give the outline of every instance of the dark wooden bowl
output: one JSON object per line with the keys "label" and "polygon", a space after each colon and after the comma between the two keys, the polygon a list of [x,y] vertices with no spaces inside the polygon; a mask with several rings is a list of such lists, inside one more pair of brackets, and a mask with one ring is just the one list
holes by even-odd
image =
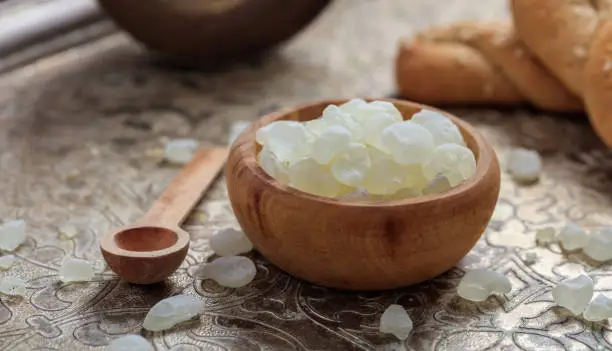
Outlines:
{"label": "dark wooden bowl", "polygon": [[165,0],[98,0],[101,6],[117,25],[125,30],[151,50],[159,52],[171,57],[192,60],[217,61],[255,54],[275,46],[291,37],[311,22],[325,7],[332,0]]}
{"label": "dark wooden bowl", "polygon": [[[328,104],[340,104],[345,101],[321,101],[269,114],[262,118],[241,134],[232,146],[226,167],[226,178],[230,200],[235,214],[241,226],[259,252],[271,262],[287,272],[312,283],[335,288],[362,290],[381,290],[411,285],[435,277],[451,268],[471,250],[486,228],[498,199],[500,184],[500,171],[498,161],[492,147],[474,127],[456,117],[441,111],[459,127],[469,148],[474,152],[478,167],[472,178],[445,193],[402,200],[377,202],[349,202],[308,194],[281,184],[269,176],[257,165],[256,156],[261,147],[255,142],[255,133],[259,128],[275,120],[292,120],[305,121],[317,118]],[[387,100],[395,104],[406,119],[426,106],[405,101]]]}

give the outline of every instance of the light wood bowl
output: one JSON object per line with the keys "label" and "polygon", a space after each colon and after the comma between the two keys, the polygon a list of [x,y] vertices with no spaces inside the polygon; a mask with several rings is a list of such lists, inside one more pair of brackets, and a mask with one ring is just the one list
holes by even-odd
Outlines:
{"label": "light wood bowl", "polygon": [[[500,185],[500,171],[498,161],[491,145],[469,124],[443,111],[460,129],[468,146],[476,155],[477,169],[473,177],[446,193],[403,200],[374,202],[349,202],[308,194],[281,184],[266,174],[257,164],[256,155],[261,147],[255,142],[255,133],[259,128],[277,120],[307,121],[318,117],[328,104],[340,104],[345,101],[319,101],[270,114],[262,118],[241,134],[232,146],[226,167],[226,178],[229,196],[237,220],[258,251],[272,263],[288,273],[312,283],[328,287],[353,290],[379,290],[397,288],[421,282],[435,277],[450,269],[471,250],[486,228],[497,202]],[[393,103],[407,119],[424,107],[434,108],[410,102],[384,99]]]}

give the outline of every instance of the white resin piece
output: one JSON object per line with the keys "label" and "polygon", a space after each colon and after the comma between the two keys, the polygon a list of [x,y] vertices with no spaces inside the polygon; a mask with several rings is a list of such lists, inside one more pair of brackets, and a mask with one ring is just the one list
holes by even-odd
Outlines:
{"label": "white resin piece", "polygon": [[365,121],[365,140],[367,144],[380,150],[388,151],[381,139],[382,131],[389,126],[399,121],[390,114],[386,113],[379,113],[368,117]]}
{"label": "white resin piece", "polygon": [[556,235],[556,229],[552,227],[543,227],[545,228],[540,228],[536,230],[535,238],[538,243],[542,244],[546,244],[551,243],[557,240]]}
{"label": "white resin piece", "polygon": [[330,125],[336,125],[343,126],[349,130],[350,130],[353,140],[358,142],[362,140],[364,135],[364,129],[362,125],[350,114],[344,112],[337,106],[333,105],[329,105],[324,109],[321,117],[324,121]]}
{"label": "white resin piece", "polygon": [[602,262],[607,261],[612,259],[612,228],[604,228],[590,233],[588,243],[583,249],[584,254],[585,254],[594,260]]}
{"label": "white resin piece", "polygon": [[583,314],[584,319],[588,321],[596,322],[605,320],[612,317],[612,299],[602,294],[598,294],[589,304]]}
{"label": "white resin piece", "polygon": [[7,270],[11,268],[13,266],[15,259],[14,255],[2,255],[4,256],[0,256],[0,270]]}
{"label": "white resin piece", "polygon": [[403,187],[406,174],[406,166],[397,164],[389,155],[379,150],[371,148],[368,151],[371,166],[366,177],[362,185],[370,194],[381,195],[389,195],[394,193]]}
{"label": "white resin piece", "polygon": [[247,285],[256,277],[256,267],[252,260],[246,257],[240,256],[225,256],[216,259],[209,263],[203,264],[198,271],[198,276],[201,278],[207,278],[215,281],[222,286],[232,288],[239,288]]}
{"label": "white resin piece", "polygon": [[193,157],[199,145],[198,141],[191,139],[175,139],[177,140],[172,140],[166,143],[164,150],[164,157],[167,162],[174,164],[180,164],[180,165],[188,163]]}
{"label": "white resin piece", "polygon": [[219,256],[233,256],[249,252],[253,249],[253,245],[242,231],[231,228],[227,228],[215,232],[211,237],[209,243],[212,250]]}
{"label": "white resin piece", "polygon": [[20,278],[11,276],[5,276],[4,278],[0,278],[0,294],[3,294],[13,296],[25,296],[26,290],[25,281]]}
{"label": "white resin piece", "polygon": [[268,147],[271,152],[277,157],[280,162],[294,162],[299,159],[308,155],[311,150],[311,135],[305,125],[296,121],[275,121],[258,130],[256,137],[257,141],[263,145]]}
{"label": "white resin piece", "polygon": [[422,109],[422,110],[412,116],[410,120],[411,121],[418,124],[423,124],[430,121],[437,121],[448,120],[444,115],[438,112],[431,110]]}
{"label": "white resin piece", "polygon": [[542,170],[542,161],[540,155],[534,150],[530,150],[523,148],[516,148],[510,152],[508,159],[507,169],[515,181],[523,183],[529,183],[537,181],[540,177]]}
{"label": "white resin piece", "polygon": [[347,186],[356,187],[362,186],[371,167],[371,163],[368,150],[365,145],[357,143],[351,143],[331,164],[331,172],[335,180]]}
{"label": "white resin piece", "polygon": [[311,158],[305,158],[290,166],[288,169],[289,181],[291,186],[304,192],[316,195],[334,197],[340,194],[341,189],[341,185],[334,177],[331,173],[328,167],[321,165]]}
{"label": "white resin piece", "polygon": [[25,221],[21,220],[11,220],[0,225],[0,250],[7,251],[11,252],[16,250],[19,246],[25,242],[26,238],[26,226]]}
{"label": "white resin piece", "polygon": [[232,145],[239,135],[251,125],[251,121],[237,121],[233,123],[232,122],[228,135],[228,145]]}
{"label": "white resin piece", "polygon": [[476,269],[466,272],[466,273],[460,282],[457,288],[458,295],[464,299],[477,302],[486,300],[491,294],[505,294],[510,292],[512,288],[510,281],[507,277],[497,272],[486,269]]}
{"label": "white resin piece", "polygon": [[384,146],[389,152],[397,163],[406,165],[413,164],[422,164],[426,162],[434,150],[434,146],[433,137],[429,131],[422,126],[413,122],[405,121],[393,124],[385,128],[381,135],[381,140]]}
{"label": "white resin piece", "polygon": [[204,309],[204,302],[194,296],[188,295],[177,295],[162,300],[153,306],[146,316],[143,323],[143,328],[147,330],[155,332],[169,329],[180,323],[189,320],[202,313]]}
{"label": "white resin piece", "polygon": [[464,146],[456,144],[443,144],[436,147],[429,161],[423,165],[423,170],[424,174],[427,179],[432,179],[438,175],[444,175],[448,180],[452,188],[453,187],[472,177],[476,170],[476,163],[474,155],[470,149]]}
{"label": "white resin piece", "polygon": [[576,315],[580,315],[585,309],[593,296],[594,286],[592,279],[588,276],[584,274],[577,275],[578,276],[564,280],[552,289],[552,294],[554,302],[559,306],[566,308]]}
{"label": "white resin piece", "polygon": [[107,346],[106,351],[154,351],[154,348],[150,342],[146,339],[140,335],[130,334],[114,340]]}
{"label": "white resin piece", "polygon": [[339,125],[332,125],[321,132],[315,139],[312,147],[312,151],[311,155],[314,160],[323,165],[327,164],[337,155],[344,150],[348,148],[351,143],[352,137],[350,130],[343,126]]}
{"label": "white resin piece", "polygon": [[59,228],[60,238],[64,240],[70,240],[74,238],[75,238],[78,233],[77,229],[74,225],[68,224],[65,225],[63,225]]}
{"label": "white resin piece", "polygon": [[448,179],[445,175],[440,174],[433,179],[427,186],[423,191],[423,194],[427,195],[432,194],[440,194],[445,192],[451,189],[452,187]]}
{"label": "white resin piece", "polygon": [[532,265],[536,263],[538,259],[538,257],[536,253],[531,251],[530,252],[526,252],[523,258],[523,262],[527,265]]}
{"label": "white resin piece", "polygon": [[429,131],[432,135],[434,140],[434,144],[437,146],[444,144],[455,144],[463,146],[464,142],[463,137],[458,127],[449,119],[444,117],[442,118],[436,118],[425,121],[421,125]]}
{"label": "white resin piece", "polygon": [[92,264],[88,261],[67,256],[64,260],[60,268],[58,273],[61,281],[65,283],[75,282],[90,281],[94,276],[94,269]]}
{"label": "white resin piece", "polygon": [[577,224],[572,222],[568,222],[566,226],[561,229],[557,237],[559,241],[565,250],[571,251],[583,248],[588,245],[589,238],[588,233],[581,227]]}
{"label": "white resin piece", "polygon": [[375,111],[378,112],[386,113],[392,116],[395,120],[399,122],[403,120],[403,117],[401,113],[395,106],[393,103],[386,101],[373,101],[368,104],[370,108],[374,108]]}
{"label": "white resin piece", "polygon": [[287,184],[289,180],[288,170],[286,166],[278,160],[278,159],[270,150],[267,146],[264,146],[261,151],[258,155],[258,162],[260,167],[270,176],[275,179],[282,184]]}
{"label": "white resin piece", "polygon": [[340,110],[341,110],[346,113],[353,114],[361,110],[362,110],[362,108],[368,104],[365,100],[358,98],[354,98],[343,104],[339,106]]}
{"label": "white resin piece", "polygon": [[401,305],[391,304],[383,313],[380,320],[379,331],[382,333],[392,334],[401,340],[406,340],[412,331],[413,329],[413,323],[410,317],[404,308]]}
{"label": "white resin piece", "polygon": [[342,200],[347,201],[365,201],[370,199],[370,195],[368,191],[363,188],[359,188],[355,190],[340,197]]}

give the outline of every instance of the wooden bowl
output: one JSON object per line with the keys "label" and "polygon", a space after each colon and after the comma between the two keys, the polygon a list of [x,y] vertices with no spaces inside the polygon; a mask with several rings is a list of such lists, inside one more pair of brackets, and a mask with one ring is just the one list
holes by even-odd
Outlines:
{"label": "wooden bowl", "polygon": [[[451,268],[471,250],[486,228],[497,202],[500,184],[500,173],[498,161],[492,147],[474,127],[456,117],[440,110],[459,127],[469,148],[474,152],[478,166],[473,177],[446,193],[403,200],[375,202],[348,202],[308,194],[281,184],[266,174],[257,164],[256,155],[261,148],[255,141],[255,131],[273,121],[282,120],[306,121],[318,117],[328,104],[340,104],[346,101],[321,101],[269,114],[262,118],[241,134],[232,146],[226,167],[226,178],[230,201],[239,223],[258,251],[272,263],[289,273],[312,283],[334,288],[357,290],[383,290],[415,284],[435,277]],[[422,108],[433,108],[411,102],[385,99],[392,102],[407,119]]]}
{"label": "wooden bowl", "polygon": [[163,53],[174,58],[214,61],[233,58],[244,55],[251,55],[270,48],[294,35],[312,21],[325,7],[331,0],[168,0],[98,0],[101,6],[114,22],[151,50]]}

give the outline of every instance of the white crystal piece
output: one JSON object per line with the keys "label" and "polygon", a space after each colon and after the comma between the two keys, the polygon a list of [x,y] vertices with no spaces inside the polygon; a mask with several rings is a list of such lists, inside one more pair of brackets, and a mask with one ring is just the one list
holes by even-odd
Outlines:
{"label": "white crystal piece", "polygon": [[594,260],[604,262],[612,259],[612,228],[603,228],[603,229],[592,232],[589,236],[588,244],[583,248],[583,252],[588,256]]}
{"label": "white crystal piece", "polygon": [[381,135],[381,140],[384,146],[389,152],[397,163],[402,164],[422,164],[427,161],[434,150],[434,146],[433,137],[429,131],[420,125],[409,121],[404,121],[393,124],[385,128]]}
{"label": "white crystal piece", "polygon": [[228,135],[228,145],[232,145],[233,143],[238,137],[244,131],[251,125],[251,121],[236,121],[230,125],[230,129]]}
{"label": "white crystal piece", "polygon": [[107,346],[106,351],[154,351],[154,348],[150,342],[142,336],[133,334],[130,334],[114,340]]}
{"label": "white crystal piece", "polygon": [[258,163],[261,168],[271,177],[277,180],[280,184],[285,184],[289,183],[289,179],[288,170],[286,166],[271,152],[268,146],[264,146],[258,155]]}
{"label": "white crystal piece", "polygon": [[546,244],[551,243],[557,240],[556,235],[556,229],[552,227],[543,227],[545,228],[540,228],[536,230],[536,232],[535,237],[537,242],[541,244]]}
{"label": "white crystal piece", "polygon": [[177,164],[185,164],[189,162],[194,156],[196,151],[199,146],[199,142],[193,139],[175,139],[177,140],[172,140],[166,143],[164,150],[164,159],[170,163]]}
{"label": "white crystal piece", "polygon": [[432,134],[434,141],[434,145],[450,144],[465,145],[462,134],[459,129],[450,119],[444,118],[436,118],[425,121],[421,125],[425,128]]}
{"label": "white crystal piece", "polygon": [[61,281],[65,283],[74,282],[90,281],[94,276],[94,269],[92,264],[88,261],[67,256],[63,261],[58,273]]}
{"label": "white crystal piece", "polygon": [[412,116],[410,120],[411,121],[418,124],[423,124],[430,121],[440,121],[449,120],[447,117],[440,113],[432,110],[422,109],[422,110]]}
{"label": "white crystal piece", "polygon": [[353,187],[358,187],[362,186],[370,169],[371,165],[368,149],[365,145],[358,143],[351,143],[347,148],[338,155],[331,164],[331,174],[337,181],[345,185]]}
{"label": "white crystal piece", "polygon": [[445,176],[449,181],[451,188],[472,177],[476,170],[476,163],[474,154],[470,149],[464,146],[456,144],[443,144],[436,147],[431,156],[430,160],[423,165],[423,171],[426,178],[431,179],[440,174]]}
{"label": "white crystal piece", "polygon": [[588,276],[584,274],[577,275],[578,276],[564,280],[552,289],[552,294],[554,302],[559,306],[566,308],[576,315],[580,315],[585,309],[589,303],[593,295],[594,287],[593,280]]}
{"label": "white crystal piece", "polygon": [[169,329],[178,324],[191,319],[203,312],[204,308],[204,302],[194,296],[188,295],[178,295],[164,299],[160,301],[152,307],[146,316],[143,323],[143,328],[147,330],[155,332]]}
{"label": "white crystal piece", "polygon": [[530,251],[525,253],[523,260],[524,263],[529,266],[534,264],[537,262],[538,258],[537,254],[534,252]]}
{"label": "white crystal piece", "polygon": [[0,278],[0,294],[15,296],[25,296],[26,290],[25,281],[20,278],[11,276],[5,276],[4,278]]}
{"label": "white crystal piece", "polygon": [[341,111],[352,115],[357,113],[363,110],[364,106],[367,106],[368,104],[365,100],[358,98],[354,98],[343,104],[339,106],[339,107]]}
{"label": "white crystal piece", "polygon": [[75,238],[78,233],[77,229],[74,225],[70,224],[65,224],[67,225],[62,225],[59,229],[59,231],[61,239],[66,240],[70,240],[74,238]]}
{"label": "white crystal piece", "polygon": [[383,151],[388,151],[381,139],[382,133],[384,129],[393,124],[398,122],[396,118],[390,114],[386,113],[378,113],[371,116],[365,120],[365,142],[369,145]]}
{"label": "white crystal piece", "polygon": [[332,125],[327,121],[321,118],[316,119],[305,122],[305,126],[312,136],[315,138],[319,136]]}
{"label": "white crystal piece", "polygon": [[575,223],[569,222],[560,231],[558,237],[557,237],[564,249],[568,251],[571,251],[583,248],[588,245],[589,238],[588,234],[582,227]]}
{"label": "white crystal piece", "polygon": [[320,133],[314,140],[312,148],[311,157],[319,163],[325,165],[329,163],[334,157],[344,150],[348,148],[351,143],[352,138],[351,131],[347,128],[341,125],[331,125]]}
{"label": "white crystal piece", "polygon": [[294,121],[275,121],[261,128],[258,132],[262,135],[257,140],[263,141],[263,145],[267,146],[280,162],[285,163],[292,163],[299,159],[308,155],[311,151],[311,134],[303,123]]}
{"label": "white crystal piece", "polygon": [[370,199],[370,195],[368,191],[366,189],[362,188],[358,188],[353,191],[348,193],[341,196],[340,199],[346,201],[366,201]]}
{"label": "white crystal piece", "polygon": [[305,158],[291,165],[288,169],[289,181],[291,186],[301,191],[312,194],[322,196],[335,197],[340,194],[342,188],[340,183],[332,175],[328,167],[321,165],[311,158]]}
{"label": "white crystal piece", "polygon": [[25,221],[21,220],[11,220],[0,225],[0,250],[8,251],[10,252],[16,250],[19,246],[25,242],[26,238],[26,226]]}
{"label": "white crystal piece", "polygon": [[13,255],[2,255],[4,256],[0,256],[0,270],[7,270],[11,268],[14,263],[15,259],[15,256]]}
{"label": "white crystal piece", "polygon": [[602,294],[598,294],[589,304],[583,314],[584,319],[588,321],[594,321],[592,322],[602,321],[612,317],[612,299]]}
{"label": "white crystal piece", "polygon": [[515,148],[510,153],[508,159],[507,169],[515,181],[525,183],[533,182],[539,179],[542,171],[542,161],[540,156],[537,151],[523,148]]}
{"label": "white crystal piece", "polygon": [[512,288],[510,281],[507,277],[497,272],[486,269],[475,269],[469,271],[464,275],[459,284],[457,290],[458,295],[464,299],[477,302],[486,300],[491,294],[505,294],[510,292]]}
{"label": "white crystal piece", "polygon": [[351,133],[351,135],[354,141],[361,141],[364,136],[364,128],[362,124],[358,123],[356,119],[350,114],[343,112],[338,106],[334,105],[329,105],[323,110],[322,117],[323,120],[330,125],[338,125],[346,127]]}
{"label": "white crystal piece", "polygon": [[211,237],[209,243],[212,250],[219,256],[233,256],[249,252],[253,249],[253,245],[242,231],[231,228],[227,228],[215,232]]}
{"label": "white crystal piece", "polygon": [[391,157],[391,156],[379,150],[369,147],[368,152],[371,165],[365,178],[362,186],[371,194],[380,195],[388,195],[393,194],[403,187],[405,178],[407,175],[407,166],[397,164]]}
{"label": "white crystal piece", "polygon": [[395,106],[393,103],[386,101],[380,101],[376,100],[378,101],[373,101],[368,104],[369,108],[374,109],[375,113],[382,112],[390,115],[398,122],[403,121],[403,117],[401,113]]}
{"label": "white crystal piece", "polygon": [[423,195],[436,194],[440,194],[445,192],[451,189],[452,187],[448,179],[445,175],[439,174],[431,181],[423,191]]}
{"label": "white crystal piece", "polygon": [[401,305],[391,304],[383,313],[380,320],[379,331],[382,333],[392,334],[401,340],[406,340],[412,331],[413,329],[413,323],[410,317],[404,308]]}
{"label": "white crystal piece", "polygon": [[207,278],[215,281],[222,286],[232,288],[239,288],[247,285],[256,277],[256,267],[252,260],[246,257],[240,256],[224,256],[216,259],[209,263],[203,264],[199,269],[197,275],[201,278]]}

